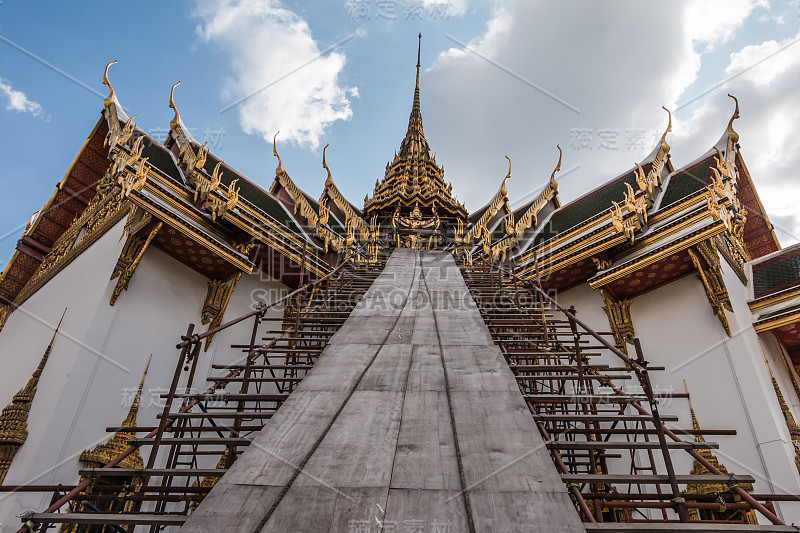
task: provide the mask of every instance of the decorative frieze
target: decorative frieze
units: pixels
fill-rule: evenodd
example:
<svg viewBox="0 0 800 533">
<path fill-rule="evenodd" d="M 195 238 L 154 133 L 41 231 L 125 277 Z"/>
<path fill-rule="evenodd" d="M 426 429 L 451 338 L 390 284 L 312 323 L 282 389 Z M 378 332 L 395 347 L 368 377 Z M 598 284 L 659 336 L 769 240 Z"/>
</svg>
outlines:
<svg viewBox="0 0 800 533">
<path fill-rule="evenodd" d="M 7 320 L 11 313 L 12 309 L 12 305 L 4 305 L 0 307 L 0 332 L 1 332 Z"/>
<path fill-rule="evenodd" d="M 163 222 L 159 221 L 144 238 L 135 235 L 131 235 L 127 238 L 110 278 L 111 280 L 118 278 L 110 300 L 110 305 L 113 306 L 116 302 L 123 290 L 127 290 L 129 282 L 134 272 L 150 243 L 162 226 Z"/>
<path fill-rule="evenodd" d="M 242 273 L 238 272 L 228 283 L 220 280 L 209 280 L 208 285 L 207 293 L 201 313 L 201 318 L 202 324 L 209 324 L 208 330 L 212 330 L 220 325 L 226 308 L 233 292 L 237 284 L 241 277 Z M 213 334 L 206 338 L 205 350 L 207 351 L 213 337 Z"/>
<path fill-rule="evenodd" d="M 630 311 L 631 300 L 625 299 L 616 301 L 611 296 L 606 289 L 601 288 L 600 292 L 605 304 L 603 308 L 608 317 L 610 326 L 616 343 L 627 354 L 627 344 L 634 344 L 635 333 Z"/>
<path fill-rule="evenodd" d="M 691 248 L 687 250 L 702 282 L 708 299 L 714 313 L 719 319 L 729 337 L 731 336 L 731 330 L 724 310 L 733 311 L 727 289 L 722 276 L 719 260 L 714 247 L 707 240 L 697 246 L 699 253 Z M 708 266 L 704 266 L 700 258 L 701 254 Z"/>
</svg>

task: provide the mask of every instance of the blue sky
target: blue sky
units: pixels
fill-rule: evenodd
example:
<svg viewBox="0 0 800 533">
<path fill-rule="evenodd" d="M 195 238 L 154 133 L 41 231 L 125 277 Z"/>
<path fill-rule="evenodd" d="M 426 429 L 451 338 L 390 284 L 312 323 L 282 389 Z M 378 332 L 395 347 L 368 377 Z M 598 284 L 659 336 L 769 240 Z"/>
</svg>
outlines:
<svg viewBox="0 0 800 533">
<path fill-rule="evenodd" d="M 564 202 L 617 175 L 645 156 L 667 123 L 661 104 L 674 110 L 719 84 L 719 88 L 677 111 L 673 137 L 673 162 L 679 167 L 705 152 L 721 135 L 733 109 L 725 92 L 739 95 L 743 118 L 736 122 L 745 158 L 783 244 L 797 243 L 800 226 L 792 198 L 798 198 L 800 58 L 800 3 L 761 0 L 691 1 L 662 4 L 638 2 L 566 2 L 453 0 L 437 6 L 435 0 L 291 1 L 220 0 L 196 2 L 79 3 L 2 0 L 0 7 L 0 249 L 0 269 L 9 258 L 28 218 L 48 199 L 100 114 L 103 98 L 54 70 L 54 66 L 105 97 L 101 71 L 109 60 L 119 60 L 109 74 L 122 105 L 145 131 L 168 128 L 171 112 L 167 105 L 170 86 L 180 79 L 175 99 L 184 121 L 201 141 L 209 134 L 213 151 L 265 188 L 273 181 L 275 162 L 267 139 L 279 128 L 278 146 L 288 172 L 310 195 L 319 195 L 326 173 L 321 167 L 322 146 L 329 142 L 328 159 L 336 184 L 357 205 L 370 190 L 403 139 L 412 97 L 418 32 L 422 32 L 422 97 L 426 134 L 456 193 L 472 211 L 491 197 L 506 171 L 505 154 L 515 163 L 509 188 L 513 203 L 544 185 L 556 161 L 556 142 L 564 149 L 560 194 Z M 647 147 L 627 147 L 626 136 L 643 130 L 648 135 Z M 220 112 L 235 100 L 274 82 L 243 105 Z M 599 146 L 600 130 L 617 137 L 617 149 Z M 591 132 L 591 147 L 576 145 L 576 130 Z M 581 111 L 566 108 L 544 91 Z M 343 44 L 318 58 L 319 54 L 338 42 Z"/>
</svg>

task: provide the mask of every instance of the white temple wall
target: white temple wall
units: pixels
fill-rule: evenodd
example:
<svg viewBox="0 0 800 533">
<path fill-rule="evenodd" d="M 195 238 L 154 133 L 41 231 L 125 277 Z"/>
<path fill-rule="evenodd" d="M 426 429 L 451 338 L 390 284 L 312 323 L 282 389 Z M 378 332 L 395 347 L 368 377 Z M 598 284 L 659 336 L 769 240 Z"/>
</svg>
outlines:
<svg viewBox="0 0 800 533">
<path fill-rule="evenodd" d="M 109 278 L 125 241 L 119 239 L 125 222 L 118 223 L 11 314 L 0 336 L 0 358 L 3 370 L 0 374 L 0 402 L 6 406 L 19 389 L 24 387 L 42 356 L 64 307 L 69 308 L 44 371 L 28 419 L 28 438 L 17 454 L 3 484 L 75 484 L 79 478 L 79 453 L 106 441 L 114 434 L 105 432 L 106 427 L 119 426 L 127 414 L 151 352 L 152 360 L 144 387 L 137 421 L 140 426 L 155 425 L 164 403 L 158 396 L 168 391 L 180 352 L 175 347 L 191 321 L 199 333 L 208 328 L 200 323 L 200 315 L 207 290 L 207 279 L 152 246 L 146 251 L 130 282 L 113 307 L 108 304 L 117 281 Z M 216 336 L 207 352 L 201 351 L 194 386 L 204 391 L 210 363 L 215 360 L 232 361 L 231 343 L 249 343 L 252 321 L 246 321 Z M 231 298 L 223 320 L 237 317 L 250 309 L 252 294 L 262 287 L 273 301 L 285 285 L 257 275 L 243 275 Z M 49 503 L 50 495 L 19 493 L 0 495 L 0 520 L 3 532 L 18 530 L 17 514 L 27 509 L 43 510 Z M 140 454 L 147 462 L 149 447 L 143 447 Z M 282 311 L 274 310 L 269 315 L 281 316 Z M 212 467 L 217 459 L 209 458 Z"/>
<path fill-rule="evenodd" d="M 707 441 L 720 443 L 720 449 L 712 452 L 732 473 L 753 475 L 756 479 L 755 492 L 800 493 L 800 478 L 794 465 L 794 450 L 773 389 L 747 304 L 747 289 L 723 260 L 722 269 L 734 312 L 725 312 L 733 335 L 728 337 L 708 301 L 701 280 L 693 274 L 632 299 L 631 314 L 636 336 L 640 339 L 645 357 L 654 366 L 664 366 L 667 370 L 650 373 L 655 392 L 668 393 L 683 393 L 683 380 L 686 379 L 700 426 L 704 429 L 736 429 L 737 436 L 706 436 Z M 581 319 L 598 331 L 610 330 L 600 293 L 583 284 L 558 294 L 558 302 L 566 307 L 574 305 Z M 795 409 L 799 406 L 778 344 L 772 336 L 762 335 L 764 347 L 785 397 Z M 667 424 L 673 427 L 692 428 L 687 400 L 665 398 L 660 405 L 662 413 L 679 415 L 681 421 Z M 779 503 L 775 505 L 786 522 L 800 521 L 800 504 Z M 687 473 L 692 469 L 692 458 L 686 452 L 674 451 L 671 456 L 678 472 Z M 634 389 L 638 386 L 633 380 L 618 384 Z M 602 361 L 617 366 L 620 361 L 604 357 Z M 656 461 L 661 466 L 660 452 L 655 451 Z M 630 356 L 635 356 L 633 347 L 629 345 Z M 641 464 L 645 454 L 639 454 Z"/>
</svg>

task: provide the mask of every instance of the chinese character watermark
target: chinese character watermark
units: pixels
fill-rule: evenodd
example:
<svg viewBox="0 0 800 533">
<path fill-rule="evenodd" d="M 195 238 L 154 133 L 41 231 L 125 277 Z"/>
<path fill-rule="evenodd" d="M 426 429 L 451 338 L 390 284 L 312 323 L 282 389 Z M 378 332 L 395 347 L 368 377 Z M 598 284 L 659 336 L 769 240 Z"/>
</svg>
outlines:
<svg viewBox="0 0 800 533">
<path fill-rule="evenodd" d="M 397 20 L 401 11 L 404 20 L 421 20 L 427 17 L 434 20 L 450 19 L 451 2 L 447 1 L 428 3 L 418 0 L 348 0 L 345 4 L 347 15 L 351 20 L 368 20 L 372 19 Z"/>
<path fill-rule="evenodd" d="M 577 127 L 570 130 L 570 148 L 574 150 L 618 150 L 623 149 L 631 151 L 636 150 L 645 150 L 654 145 L 658 135 L 658 130 L 648 130 L 641 128 L 628 128 L 622 131 L 617 128 L 599 128 L 595 130 L 584 127 Z"/>
<path fill-rule="evenodd" d="M 207 148 L 220 150 L 223 146 L 225 130 L 221 127 L 214 129 L 206 127 L 203 133 L 202 139 L 199 141 L 202 143 L 208 143 Z M 163 144 L 167 139 L 170 130 L 166 128 L 152 128 L 147 132 L 150 137 Z M 197 128 L 186 128 L 187 133 L 196 138 L 197 138 Z"/>
</svg>

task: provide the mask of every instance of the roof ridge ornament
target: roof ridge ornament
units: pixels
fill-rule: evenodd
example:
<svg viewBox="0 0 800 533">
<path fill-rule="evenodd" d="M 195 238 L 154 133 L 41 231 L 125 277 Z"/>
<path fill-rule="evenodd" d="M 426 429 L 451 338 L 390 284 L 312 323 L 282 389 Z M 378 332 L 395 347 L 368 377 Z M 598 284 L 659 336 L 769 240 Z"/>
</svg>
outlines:
<svg viewBox="0 0 800 533">
<path fill-rule="evenodd" d="M 283 165 L 282 160 L 278 153 L 276 146 L 276 140 L 277 136 L 281 131 L 277 131 L 273 138 L 273 154 L 278 160 L 278 166 L 276 169 L 276 174 L 282 175 L 286 175 Z"/>
<path fill-rule="evenodd" d="M 507 155 L 503 156 L 508 160 L 508 170 L 507 174 L 503 180 L 501 186 L 501 191 L 504 196 L 507 196 L 508 192 L 506 186 L 506 182 L 511 176 L 511 160 Z"/>
<path fill-rule="evenodd" d="M 116 96 L 115 91 L 108 77 L 108 73 L 110 66 L 117 63 L 117 60 L 113 60 L 107 64 L 104 71 L 103 80 L 103 84 L 109 86 L 109 96 L 105 99 L 103 103 L 105 108 L 109 108 L 111 104 L 115 103 Z"/>
<path fill-rule="evenodd" d="M 552 189 L 557 189 L 558 185 L 555 179 L 556 173 L 560 171 L 562 162 L 562 158 L 563 152 L 559 145 L 557 143 L 557 148 L 559 152 L 559 156 L 558 161 L 556 166 L 551 174 L 550 180 L 549 184 L 554 188 Z"/>
<path fill-rule="evenodd" d="M 323 168 L 327 170 L 327 177 L 325 183 L 325 187 L 330 187 L 333 183 L 331 172 L 326 162 L 326 150 L 329 145 L 329 143 L 324 146 L 323 152 L 323 159 L 322 164 Z"/>
<path fill-rule="evenodd" d="M 738 143 L 739 139 L 739 134 L 733 130 L 733 121 L 740 117 L 738 99 L 734 96 L 729 93 L 727 95 L 735 101 L 735 109 L 733 114 L 730 119 L 728 124 L 727 131 L 729 138 L 732 142 L 734 144 Z"/>
<path fill-rule="evenodd" d="M 181 82 L 179 81 L 173 85 L 170 92 L 169 102 L 169 106 L 174 112 L 174 116 L 170 123 L 170 130 L 176 131 L 180 123 L 180 118 L 179 113 L 175 105 L 174 100 L 174 90 Z"/>
</svg>

